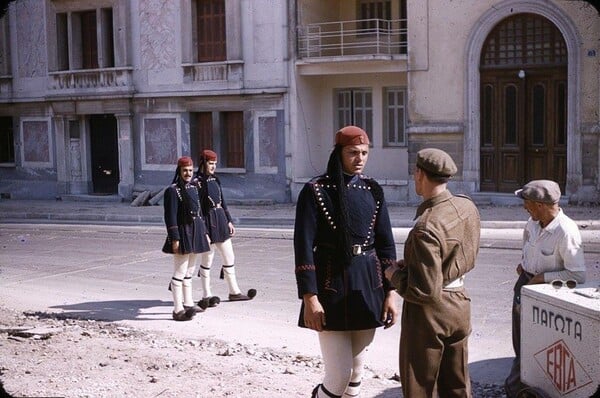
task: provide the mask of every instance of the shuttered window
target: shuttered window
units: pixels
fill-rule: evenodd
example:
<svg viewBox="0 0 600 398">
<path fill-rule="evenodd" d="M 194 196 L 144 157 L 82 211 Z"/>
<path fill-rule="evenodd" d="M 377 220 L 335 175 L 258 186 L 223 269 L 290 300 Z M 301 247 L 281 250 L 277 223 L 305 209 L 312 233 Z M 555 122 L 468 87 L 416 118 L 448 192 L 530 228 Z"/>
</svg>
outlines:
<svg viewBox="0 0 600 398">
<path fill-rule="evenodd" d="M 73 12 L 62 12 L 56 14 L 56 70 L 70 70 L 106 68 L 115 66 L 113 23 L 113 8 L 104 8 L 96 10 L 89 10 Z"/>
<path fill-rule="evenodd" d="M 373 140 L 372 133 L 373 116 L 372 89 L 367 89 L 357 88 L 355 89 L 345 89 L 337 90 L 336 95 L 336 99 L 337 123 L 338 129 L 348 125 L 354 125 L 360 127 L 366 131 L 371 141 Z"/>
<path fill-rule="evenodd" d="M 245 141 L 243 112 L 239 111 L 229 111 L 227 112 L 200 112 L 192 114 L 192 123 L 195 134 L 193 141 L 196 148 L 197 158 L 199 159 L 204 149 L 210 149 L 216 152 L 218 156 L 219 167 L 228 168 L 245 168 Z"/>
<path fill-rule="evenodd" d="M 225 14 L 225 0 L 196 0 L 197 59 L 198 62 L 207 62 L 222 61 L 226 60 L 226 30 L 225 25 L 226 21 Z"/>
<path fill-rule="evenodd" d="M 386 88 L 384 92 L 384 144 L 387 146 L 401 146 L 406 145 L 405 133 L 406 117 L 406 90 L 402 88 Z"/>
</svg>

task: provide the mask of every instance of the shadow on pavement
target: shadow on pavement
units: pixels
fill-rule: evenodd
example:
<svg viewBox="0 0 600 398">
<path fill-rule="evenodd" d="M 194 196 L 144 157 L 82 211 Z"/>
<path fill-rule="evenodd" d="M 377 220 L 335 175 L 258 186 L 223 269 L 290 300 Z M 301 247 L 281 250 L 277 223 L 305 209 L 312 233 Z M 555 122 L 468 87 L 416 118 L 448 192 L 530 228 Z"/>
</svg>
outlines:
<svg viewBox="0 0 600 398">
<path fill-rule="evenodd" d="M 396 388 L 391 388 L 375 396 L 374 398 L 403 398 L 402 388 L 400 387 L 394 387 Z"/>
<path fill-rule="evenodd" d="M 477 382 L 481 384 L 492 383 L 498 383 L 498 380 L 493 380 L 494 375 L 497 379 L 497 375 L 502 374 L 508 375 L 512 365 L 513 357 L 505 357 L 501 358 L 494 358 L 469 363 L 469 369 L 471 381 Z"/>
<path fill-rule="evenodd" d="M 143 310 L 161 306 L 173 307 L 172 301 L 152 300 L 115 300 L 113 301 L 107 301 L 85 302 L 75 304 L 61 305 L 55 305 L 48 308 L 65 310 L 64 314 L 52 314 L 52 317 L 59 317 L 65 319 L 92 319 L 102 321 L 144 320 L 152 320 L 166 318 L 171 319 L 171 311 L 148 312 Z M 41 313 L 36 315 L 42 316 Z"/>
</svg>

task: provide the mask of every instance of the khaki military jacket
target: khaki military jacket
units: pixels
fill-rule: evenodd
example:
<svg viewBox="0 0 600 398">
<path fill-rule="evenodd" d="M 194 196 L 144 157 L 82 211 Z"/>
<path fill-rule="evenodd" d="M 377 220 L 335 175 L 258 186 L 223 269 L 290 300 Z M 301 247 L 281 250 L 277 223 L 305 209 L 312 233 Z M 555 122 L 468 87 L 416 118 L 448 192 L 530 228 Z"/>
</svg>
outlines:
<svg viewBox="0 0 600 398">
<path fill-rule="evenodd" d="M 431 304 L 439 301 L 444 287 L 464 275 L 474 267 L 479 248 L 480 236 L 480 217 L 477 208 L 469 198 L 464 196 L 455 196 L 447 190 L 437 196 L 425 201 L 418 207 L 416 215 L 416 224 L 410 232 L 405 243 L 404 256 L 404 266 L 392 276 L 392 284 L 405 301 L 421 304 Z"/>
</svg>

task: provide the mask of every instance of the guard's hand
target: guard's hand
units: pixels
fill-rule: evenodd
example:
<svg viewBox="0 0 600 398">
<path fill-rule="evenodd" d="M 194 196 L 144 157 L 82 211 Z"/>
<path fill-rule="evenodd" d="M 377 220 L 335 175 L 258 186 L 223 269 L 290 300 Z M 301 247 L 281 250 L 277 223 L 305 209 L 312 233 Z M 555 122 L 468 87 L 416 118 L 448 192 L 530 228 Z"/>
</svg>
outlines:
<svg viewBox="0 0 600 398">
<path fill-rule="evenodd" d="M 397 300 L 398 296 L 394 290 L 390 290 L 386 295 L 383 306 L 382 321 L 384 324 L 384 330 L 392 326 L 396 323 L 398 316 Z"/>
<path fill-rule="evenodd" d="M 172 249 L 173 253 L 177 253 L 178 255 L 179 251 L 180 244 L 179 240 L 173 240 L 172 243 Z"/>
<path fill-rule="evenodd" d="M 233 236 L 235 233 L 235 229 L 234 225 L 230 222 L 229 221 L 228 226 L 230 235 Z"/>
<path fill-rule="evenodd" d="M 311 329 L 319 332 L 322 331 L 326 323 L 324 310 L 321 304 L 318 299 L 317 295 L 313 294 L 305 294 L 303 298 L 304 302 L 304 320 L 305 326 Z"/>
<path fill-rule="evenodd" d="M 516 269 L 517 274 L 520 275 L 521 275 L 524 270 L 521 263 L 519 263 Z"/>
</svg>

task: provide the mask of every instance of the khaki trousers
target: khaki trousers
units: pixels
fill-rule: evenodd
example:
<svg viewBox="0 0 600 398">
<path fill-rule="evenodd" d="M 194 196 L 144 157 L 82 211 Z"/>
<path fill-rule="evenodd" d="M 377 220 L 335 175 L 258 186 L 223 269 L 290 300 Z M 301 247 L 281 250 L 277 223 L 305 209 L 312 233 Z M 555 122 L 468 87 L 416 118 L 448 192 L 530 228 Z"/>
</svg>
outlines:
<svg viewBox="0 0 600 398">
<path fill-rule="evenodd" d="M 404 301 L 403 306 L 400 345 L 400 373 L 404 397 L 413 398 L 429 398 L 433 396 L 436 385 L 439 397 L 471 397 L 471 390 L 468 366 L 468 337 L 471 331 L 470 316 L 470 300 L 462 287 L 454 291 L 444 291 L 441 296 L 441 302 L 431 305 L 420 305 Z"/>
</svg>

